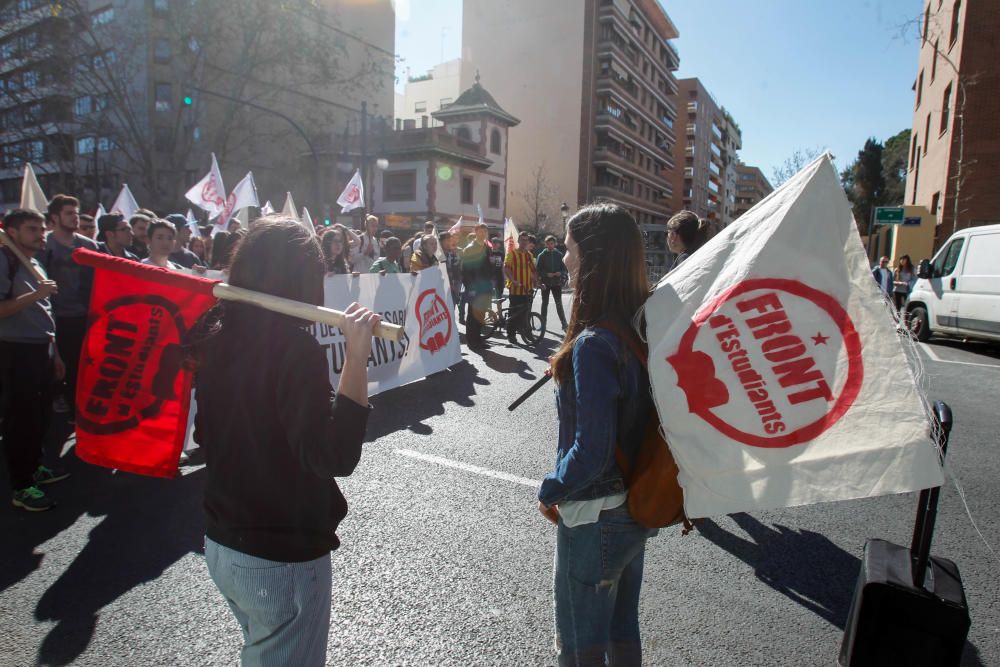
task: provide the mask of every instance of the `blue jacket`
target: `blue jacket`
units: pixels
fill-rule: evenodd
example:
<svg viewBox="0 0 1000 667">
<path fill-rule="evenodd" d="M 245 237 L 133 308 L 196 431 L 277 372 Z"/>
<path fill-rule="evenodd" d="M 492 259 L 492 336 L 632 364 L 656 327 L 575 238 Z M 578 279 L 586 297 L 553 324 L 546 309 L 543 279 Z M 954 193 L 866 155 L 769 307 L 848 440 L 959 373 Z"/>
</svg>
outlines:
<svg viewBox="0 0 1000 667">
<path fill-rule="evenodd" d="M 573 380 L 559 385 L 557 389 L 557 407 L 559 418 L 559 435 L 555 470 L 544 477 L 537 498 L 548 506 L 567 501 L 589 500 L 621 493 L 626 489 L 622 473 L 614 457 L 617 443 L 631 462 L 634 458 L 652 406 L 648 376 L 641 363 L 613 332 L 599 327 L 588 327 L 576 338 L 572 354 Z"/>
</svg>

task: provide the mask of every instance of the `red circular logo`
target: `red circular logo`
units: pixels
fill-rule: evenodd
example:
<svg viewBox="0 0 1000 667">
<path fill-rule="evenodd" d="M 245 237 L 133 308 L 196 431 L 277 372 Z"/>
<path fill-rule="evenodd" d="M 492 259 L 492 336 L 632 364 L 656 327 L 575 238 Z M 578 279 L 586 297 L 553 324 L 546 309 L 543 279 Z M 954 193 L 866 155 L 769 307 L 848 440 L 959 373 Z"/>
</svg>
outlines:
<svg viewBox="0 0 1000 667">
<path fill-rule="evenodd" d="M 793 279 L 762 278 L 743 281 L 720 295 L 699 310 L 681 340 L 678 351 L 666 359 L 678 375 L 678 386 L 685 392 L 690 410 L 727 437 L 751 446 L 767 448 L 788 447 L 813 440 L 837 422 L 854 403 L 863 382 L 862 344 L 849 315 L 835 298 Z"/>
<path fill-rule="evenodd" d="M 452 311 L 435 289 L 431 288 L 421 293 L 416 302 L 415 313 L 420 328 L 418 340 L 420 347 L 433 353 L 445 347 L 450 339 L 452 332 Z"/>
</svg>

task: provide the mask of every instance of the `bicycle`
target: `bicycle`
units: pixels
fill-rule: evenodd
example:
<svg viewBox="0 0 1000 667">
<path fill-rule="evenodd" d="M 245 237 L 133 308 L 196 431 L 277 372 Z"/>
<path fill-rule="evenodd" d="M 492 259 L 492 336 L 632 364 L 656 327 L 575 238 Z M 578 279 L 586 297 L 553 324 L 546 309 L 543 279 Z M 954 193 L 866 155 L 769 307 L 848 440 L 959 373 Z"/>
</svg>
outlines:
<svg viewBox="0 0 1000 667">
<path fill-rule="evenodd" d="M 487 310 L 484 315 L 484 320 L 481 328 L 482 336 L 488 338 L 498 331 L 504 331 L 510 316 L 510 306 L 503 307 L 510 300 L 505 296 L 491 300 L 495 309 Z M 532 311 L 528 318 L 528 328 L 518 333 L 526 345 L 535 345 L 544 338 L 546 331 L 546 324 L 542 318 L 540 313 Z M 532 304 L 537 290 L 533 290 L 527 309 Z"/>
</svg>

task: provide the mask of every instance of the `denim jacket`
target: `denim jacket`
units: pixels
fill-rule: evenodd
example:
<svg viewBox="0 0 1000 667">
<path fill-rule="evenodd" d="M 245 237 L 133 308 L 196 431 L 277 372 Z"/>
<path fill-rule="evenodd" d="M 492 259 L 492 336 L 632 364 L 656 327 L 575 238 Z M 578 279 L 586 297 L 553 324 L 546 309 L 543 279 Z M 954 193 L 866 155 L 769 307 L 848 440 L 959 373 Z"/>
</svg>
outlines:
<svg viewBox="0 0 1000 667">
<path fill-rule="evenodd" d="M 538 492 L 538 500 L 549 506 L 567 501 L 589 500 L 621 493 L 626 489 L 622 472 L 615 459 L 616 444 L 620 445 L 629 460 L 633 460 L 652 405 L 648 376 L 641 363 L 613 332 L 600 327 L 588 327 L 575 340 L 572 355 L 573 380 L 557 386 L 557 407 L 559 418 L 559 435 L 555 470 L 545 477 Z"/>
</svg>

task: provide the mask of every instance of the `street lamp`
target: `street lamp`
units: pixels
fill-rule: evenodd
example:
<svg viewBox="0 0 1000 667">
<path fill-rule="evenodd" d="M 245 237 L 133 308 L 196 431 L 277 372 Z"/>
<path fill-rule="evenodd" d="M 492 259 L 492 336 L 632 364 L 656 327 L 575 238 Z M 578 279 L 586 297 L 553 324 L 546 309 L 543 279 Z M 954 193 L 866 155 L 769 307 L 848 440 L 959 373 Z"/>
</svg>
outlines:
<svg viewBox="0 0 1000 667">
<path fill-rule="evenodd" d="M 563 225 L 563 232 L 565 237 L 567 229 L 567 223 L 569 212 L 569 207 L 567 203 L 563 202 L 560 207 L 560 209 Z"/>
</svg>

